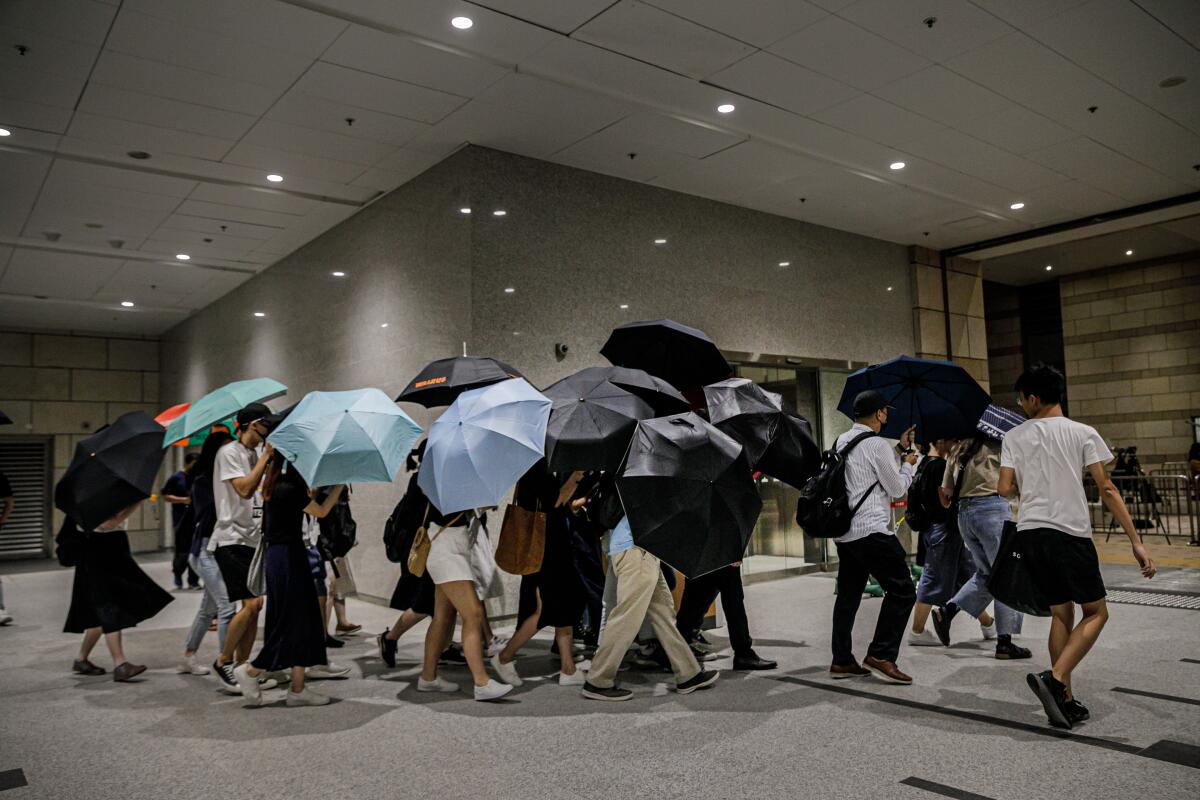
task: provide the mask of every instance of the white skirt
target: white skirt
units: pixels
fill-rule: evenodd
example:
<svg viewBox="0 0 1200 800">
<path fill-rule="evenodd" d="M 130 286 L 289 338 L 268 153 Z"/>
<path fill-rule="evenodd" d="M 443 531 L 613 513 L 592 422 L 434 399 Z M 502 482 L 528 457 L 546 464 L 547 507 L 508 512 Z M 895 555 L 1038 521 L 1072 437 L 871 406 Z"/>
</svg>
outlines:
<svg viewBox="0 0 1200 800">
<path fill-rule="evenodd" d="M 433 536 L 426 564 L 427 573 L 436 585 L 455 581 L 473 581 L 475 576 L 472 567 L 473 534 L 469 526 L 443 528 Z"/>
</svg>

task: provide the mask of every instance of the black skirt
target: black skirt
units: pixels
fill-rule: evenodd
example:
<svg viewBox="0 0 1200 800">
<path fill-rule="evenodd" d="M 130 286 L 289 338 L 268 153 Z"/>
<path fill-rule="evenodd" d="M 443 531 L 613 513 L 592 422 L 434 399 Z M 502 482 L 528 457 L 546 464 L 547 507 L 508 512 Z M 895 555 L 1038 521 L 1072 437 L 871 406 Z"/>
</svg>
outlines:
<svg viewBox="0 0 1200 800">
<path fill-rule="evenodd" d="M 392 595 L 389 605 L 392 609 L 401 611 L 410 610 L 420 614 L 432 615 L 434 610 L 434 599 L 435 585 L 427 572 L 421 577 L 412 576 L 406 569 L 397 582 Z"/>
<path fill-rule="evenodd" d="M 246 545 L 234 544 L 218 547 L 213 553 L 226 587 L 228 600 L 232 602 L 254 599 L 255 595 L 248 589 L 249 570 L 252 563 L 256 548 Z"/>
<path fill-rule="evenodd" d="M 63 632 L 82 633 L 90 628 L 100 627 L 105 634 L 133 627 L 155 615 L 174 599 L 140 568 L 131 555 L 128 536 L 125 531 L 86 533 L 75 570 L 70 607 Z"/>
<path fill-rule="evenodd" d="M 543 602 L 538 627 L 570 627 L 579 622 L 586 604 L 587 593 L 575 561 L 574 549 L 565 511 L 555 509 L 546 514 L 546 537 L 542 565 L 538 572 L 522 577 L 520 589 L 518 612 L 518 626 L 536 612 L 538 594 Z"/>
<path fill-rule="evenodd" d="M 254 667 L 270 671 L 326 664 L 325 635 L 319 602 L 309 563 L 307 548 L 300 542 L 285 544 L 270 544 L 265 554 L 266 612 L 263 647 L 252 662 Z"/>
</svg>

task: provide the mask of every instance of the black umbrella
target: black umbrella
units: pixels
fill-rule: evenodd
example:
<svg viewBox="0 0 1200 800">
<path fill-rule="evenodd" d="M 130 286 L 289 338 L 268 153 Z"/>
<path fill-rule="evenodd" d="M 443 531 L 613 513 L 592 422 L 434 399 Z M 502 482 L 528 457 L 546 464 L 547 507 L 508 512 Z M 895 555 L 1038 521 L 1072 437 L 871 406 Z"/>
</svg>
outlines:
<svg viewBox="0 0 1200 800">
<path fill-rule="evenodd" d="M 262 422 L 269 431 L 273 432 L 296 408 L 299 404 L 299 400 L 297 402 L 277 412 L 274 412 L 263 418 Z"/>
<path fill-rule="evenodd" d="M 489 385 L 513 378 L 523 376 L 511 366 L 490 358 L 464 356 L 433 361 L 422 369 L 396 398 L 397 402 L 413 402 L 428 408 L 450 405 L 464 391 Z"/>
<path fill-rule="evenodd" d="M 615 365 L 644 370 L 663 379 L 678 388 L 703 385 L 724 379 L 732 373 L 732 369 L 712 340 L 704 332 L 670 320 L 635 322 L 620 326 L 613 330 L 600 352 Z"/>
<path fill-rule="evenodd" d="M 745 447 L 751 467 L 800 488 L 820 466 L 820 450 L 813 437 L 810 424 L 805 419 L 784 410 L 781 396 L 763 389 L 748 379 L 734 378 L 704 387 L 710 421 Z"/>
<path fill-rule="evenodd" d="M 78 443 L 72 460 L 55 489 L 55 505 L 86 530 L 93 529 L 131 505 L 145 499 L 152 493 L 154 480 L 165 454 L 162 444 L 164 428 L 143 411 L 135 411 L 123 415 L 114 422 Z"/>
<path fill-rule="evenodd" d="M 813 435 L 810 423 L 802 417 L 785 412 L 780 417 L 775 436 L 757 465 L 757 470 L 799 489 L 814 475 L 819 471 L 821 463 L 821 451 Z"/>
<path fill-rule="evenodd" d="M 742 559 L 762 506 L 742 446 L 696 414 L 688 413 L 639 422 L 617 481 L 618 492 L 626 512 L 635 543 L 692 579 Z"/>
<path fill-rule="evenodd" d="M 608 368 L 610 375 L 610 382 L 633 393 L 647 402 L 656 412 L 654 416 L 662 416 L 690 411 L 691 407 L 687 399 L 667 381 L 640 369 L 613 366 Z"/>
<path fill-rule="evenodd" d="M 636 371 L 612 367 L 589 367 L 554 383 L 542 392 L 553 402 L 546 432 L 546 456 L 552 472 L 567 472 L 575 470 L 615 470 L 620 464 L 638 421 L 656 416 L 655 410 L 649 403 L 613 381 L 613 372 L 631 373 Z"/>
</svg>

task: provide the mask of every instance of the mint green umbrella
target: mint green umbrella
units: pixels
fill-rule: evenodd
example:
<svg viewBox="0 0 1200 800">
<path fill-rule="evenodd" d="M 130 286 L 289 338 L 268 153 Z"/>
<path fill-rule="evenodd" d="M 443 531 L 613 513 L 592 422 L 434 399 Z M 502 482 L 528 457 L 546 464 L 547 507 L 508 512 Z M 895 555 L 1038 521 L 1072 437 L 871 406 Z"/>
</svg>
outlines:
<svg viewBox="0 0 1200 800">
<path fill-rule="evenodd" d="M 270 378 L 258 378 L 230 383 L 208 394 L 191 404 L 188 410 L 171 422 L 167 428 L 163 445 L 165 447 L 199 432 L 232 416 L 248 404 L 256 402 L 264 402 L 287 393 L 287 386 Z"/>
</svg>

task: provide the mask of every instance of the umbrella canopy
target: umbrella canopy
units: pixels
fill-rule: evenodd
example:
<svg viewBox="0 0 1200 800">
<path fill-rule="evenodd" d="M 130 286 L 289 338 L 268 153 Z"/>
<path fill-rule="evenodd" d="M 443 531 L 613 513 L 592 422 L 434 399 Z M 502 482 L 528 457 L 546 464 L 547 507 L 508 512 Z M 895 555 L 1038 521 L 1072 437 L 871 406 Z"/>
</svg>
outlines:
<svg viewBox="0 0 1200 800">
<path fill-rule="evenodd" d="M 373 481 L 391 482 L 402 466 L 411 446 L 421 435 L 422 429 L 380 389 L 369 388 L 357 390 L 332 392 L 311 391 L 291 410 L 266 439 L 289 460 L 311 487 Z"/>
<path fill-rule="evenodd" d="M 976 426 L 978 430 L 993 439 L 1002 440 L 1007 432 L 1026 421 L 1025 417 L 1014 411 L 990 403 L 982 415 Z"/>
<path fill-rule="evenodd" d="M 678 388 L 704 385 L 724 379 L 732 373 L 732 369 L 712 340 L 703 332 L 671 320 L 630 322 L 613 330 L 600 352 L 615 365 L 643 370 L 661 378 Z"/>
<path fill-rule="evenodd" d="M 757 470 L 799 489 L 814 475 L 819 471 L 821 464 L 821 451 L 813 435 L 810 423 L 802 417 L 785 412 L 781 416 L 773 439 L 757 465 Z"/>
<path fill-rule="evenodd" d="M 233 417 L 221 421 L 173 444 L 178 447 L 201 446 L 211 433 L 214 427 L 220 426 L 226 428 L 230 433 L 234 433 L 235 427 Z M 164 427 L 187 411 L 191 404 L 186 402 L 172 406 L 159 413 L 154 420 Z"/>
<path fill-rule="evenodd" d="M 191 404 L 188 409 L 169 424 L 163 442 L 164 447 L 186 438 L 230 417 L 250 403 L 267 401 L 285 394 L 288 387 L 277 381 L 266 378 L 258 378 L 230 383 L 208 394 Z"/>
<path fill-rule="evenodd" d="M 13 424 L 13 421 L 2 411 L 0 411 L 0 425 Z"/>
<path fill-rule="evenodd" d="M 473 508 L 497 505 L 517 480 L 543 456 L 551 401 L 520 377 L 462 393 L 431 426 L 417 482 L 441 514 L 448 514 Z"/>
<path fill-rule="evenodd" d="M 55 505 L 86 530 L 93 529 L 129 506 L 146 498 L 152 493 L 154 480 L 165 454 L 162 444 L 162 427 L 143 411 L 129 412 L 77 444 L 73 458 L 55 489 Z"/>
<path fill-rule="evenodd" d="M 690 403 L 681 393 L 665 380 L 640 369 L 613 366 L 608 368 L 611 383 L 622 388 L 643 399 L 656 411 L 655 416 L 663 416 L 678 413 L 684 413 L 691 410 Z"/>
<path fill-rule="evenodd" d="M 898 439 L 908 427 L 916 425 L 916 441 L 927 442 L 944 437 L 955 438 L 973 435 L 977 423 L 990 401 L 988 394 L 960 365 L 950 362 L 902 356 L 854 372 L 848 377 L 838 407 L 839 411 L 853 420 L 853 402 L 857 394 L 868 389 L 879 391 L 892 407 L 887 424 L 879 433 L 886 438 Z"/>
<path fill-rule="evenodd" d="M 450 405 L 462 392 L 523 376 L 511 366 L 490 358 L 464 356 L 434 361 L 424 367 L 409 383 L 396 399 L 397 402 L 413 402 L 428 408 Z"/>
<path fill-rule="evenodd" d="M 639 422 L 617 482 L 618 492 L 627 515 L 635 543 L 692 579 L 742 559 L 762 505 L 742 446 L 693 412 Z"/>
<path fill-rule="evenodd" d="M 734 378 L 704 387 L 710 422 L 744 446 L 751 467 L 799 488 L 819 469 L 821 455 L 807 420 L 784 410 L 781 395 L 764 390 L 748 379 Z"/>
<path fill-rule="evenodd" d="M 546 453 L 550 471 L 597 470 L 613 471 L 619 466 L 638 421 L 656 416 L 655 410 L 649 403 L 613 381 L 612 371 L 635 372 L 614 367 L 589 367 L 548 386 L 543 392 L 552 402 L 546 435 Z"/>
</svg>

